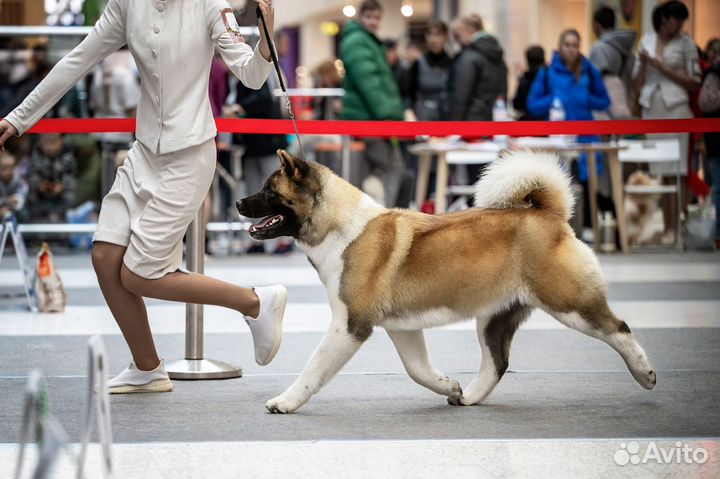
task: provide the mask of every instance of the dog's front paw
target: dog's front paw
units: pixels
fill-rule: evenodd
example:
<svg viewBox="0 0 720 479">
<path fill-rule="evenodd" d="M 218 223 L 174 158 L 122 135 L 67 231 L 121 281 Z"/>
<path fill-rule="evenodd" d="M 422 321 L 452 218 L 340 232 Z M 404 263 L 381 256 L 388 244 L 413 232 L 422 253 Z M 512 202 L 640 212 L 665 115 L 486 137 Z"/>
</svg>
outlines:
<svg viewBox="0 0 720 479">
<path fill-rule="evenodd" d="M 448 404 L 454 406 L 469 406 L 474 404 L 468 401 L 461 395 L 461 396 L 457 398 L 449 397 L 447 399 Z"/>
<path fill-rule="evenodd" d="M 281 395 L 268 401 L 265 406 L 268 411 L 273 414 L 288 414 L 293 412 L 300 407 L 300 403 L 296 401 L 289 400 L 285 398 Z"/>
<path fill-rule="evenodd" d="M 646 370 L 635 371 L 631 371 L 632 374 L 636 381 L 644 388 L 648 390 L 652 390 L 656 384 L 656 374 L 654 370 L 650 369 L 644 369 Z"/>
<path fill-rule="evenodd" d="M 448 401 L 449 399 L 460 401 L 463 397 L 463 391 L 459 382 L 456 380 L 448 378 L 450 385 L 450 390 L 448 395 Z"/>
</svg>

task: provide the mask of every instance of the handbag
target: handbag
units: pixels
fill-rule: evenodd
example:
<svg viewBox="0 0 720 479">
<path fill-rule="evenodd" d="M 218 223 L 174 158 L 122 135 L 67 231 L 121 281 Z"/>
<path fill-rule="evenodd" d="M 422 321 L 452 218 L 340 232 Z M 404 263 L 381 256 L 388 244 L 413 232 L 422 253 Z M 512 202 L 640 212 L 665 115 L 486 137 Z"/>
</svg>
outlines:
<svg viewBox="0 0 720 479">
<path fill-rule="evenodd" d="M 37 297 L 38 308 L 40 312 L 63 312 L 67 303 L 67 294 L 57 270 L 48 244 L 43 242 L 36 260 L 36 270 L 35 289 Z"/>
</svg>

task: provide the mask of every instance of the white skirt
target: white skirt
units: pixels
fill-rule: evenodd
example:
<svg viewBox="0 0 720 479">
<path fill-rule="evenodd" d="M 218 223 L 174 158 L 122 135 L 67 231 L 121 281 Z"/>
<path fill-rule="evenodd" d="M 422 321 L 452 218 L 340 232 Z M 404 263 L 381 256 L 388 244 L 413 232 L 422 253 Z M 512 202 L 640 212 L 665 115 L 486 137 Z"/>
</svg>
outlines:
<svg viewBox="0 0 720 479">
<path fill-rule="evenodd" d="M 123 164 L 118 170 L 113 186 L 102 202 L 97 229 L 92 240 L 111 243 L 127 247 L 123 260 L 128 269 L 145 279 L 157 279 L 169 273 L 182 270 L 182 240 L 188 226 L 203 203 L 214 176 L 216 157 L 215 141 L 211 139 L 199 145 L 163 155 L 156 155 L 140 142 L 136 140 Z"/>
</svg>

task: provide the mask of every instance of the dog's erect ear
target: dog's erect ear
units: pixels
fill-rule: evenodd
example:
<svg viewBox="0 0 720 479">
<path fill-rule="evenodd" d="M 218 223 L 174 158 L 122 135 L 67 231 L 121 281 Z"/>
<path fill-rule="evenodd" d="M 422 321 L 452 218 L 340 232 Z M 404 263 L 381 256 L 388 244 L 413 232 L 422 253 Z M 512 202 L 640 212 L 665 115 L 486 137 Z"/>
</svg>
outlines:
<svg viewBox="0 0 720 479">
<path fill-rule="evenodd" d="M 295 157 L 284 150 L 280 149 L 277 154 L 281 162 L 281 168 L 284 174 L 290 179 L 295 182 L 300 182 L 307 173 L 309 169 L 309 165 L 303 160 Z"/>
</svg>

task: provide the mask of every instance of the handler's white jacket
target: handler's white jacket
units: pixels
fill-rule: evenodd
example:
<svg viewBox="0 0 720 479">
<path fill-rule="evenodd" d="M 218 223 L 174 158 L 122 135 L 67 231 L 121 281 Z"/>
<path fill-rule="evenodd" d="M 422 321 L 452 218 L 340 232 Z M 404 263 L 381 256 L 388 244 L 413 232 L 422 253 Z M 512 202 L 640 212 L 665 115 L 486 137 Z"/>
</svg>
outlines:
<svg viewBox="0 0 720 479">
<path fill-rule="evenodd" d="M 103 58 L 127 43 L 137 63 L 141 78 L 141 98 L 137 113 L 136 138 L 154 152 L 164 154 L 200 144 L 217 134 L 208 97 L 209 72 L 216 45 L 224 61 L 234 74 L 248 87 L 258 89 L 265 83 L 273 64 L 264 59 L 256 48 L 254 52 L 237 33 L 237 24 L 232 15 L 225 15 L 230 8 L 225 0 L 109 0 L 105 11 L 90 33 L 79 45 L 60 61 L 30 95 L 6 119 L 22 134 L 34 124 L 78 81 Z"/>
</svg>

